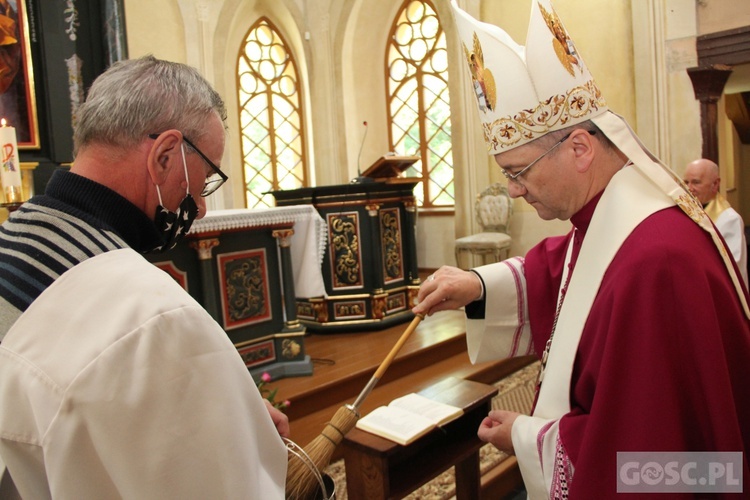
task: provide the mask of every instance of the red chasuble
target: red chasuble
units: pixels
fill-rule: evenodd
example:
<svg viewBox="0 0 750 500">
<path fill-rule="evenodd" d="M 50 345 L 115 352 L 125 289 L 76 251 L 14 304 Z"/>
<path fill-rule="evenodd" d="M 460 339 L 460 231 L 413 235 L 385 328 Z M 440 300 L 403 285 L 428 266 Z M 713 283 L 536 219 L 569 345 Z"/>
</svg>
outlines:
<svg viewBox="0 0 750 500">
<path fill-rule="evenodd" d="M 626 239 L 606 271 L 584 327 L 573 370 L 571 386 L 571 411 L 560 420 L 560 434 L 564 450 L 574 467 L 569 499 L 613 498 L 617 487 L 617 452 L 722 451 L 748 453 L 750 443 L 750 328 L 724 265 L 709 236 L 676 207 L 657 212 L 645 220 Z M 553 323 L 567 245 L 574 232 L 567 236 L 547 239 L 526 254 L 525 271 L 528 288 L 530 322 L 536 352 L 543 351 Z M 573 250 L 575 258 L 599 198 L 595 199 L 572 218 L 578 243 Z M 745 457 L 742 471 L 745 495 L 750 494 L 750 470 Z M 573 273 L 586 272 L 586 262 L 574 262 Z M 681 496 L 658 494 L 659 499 Z"/>
</svg>

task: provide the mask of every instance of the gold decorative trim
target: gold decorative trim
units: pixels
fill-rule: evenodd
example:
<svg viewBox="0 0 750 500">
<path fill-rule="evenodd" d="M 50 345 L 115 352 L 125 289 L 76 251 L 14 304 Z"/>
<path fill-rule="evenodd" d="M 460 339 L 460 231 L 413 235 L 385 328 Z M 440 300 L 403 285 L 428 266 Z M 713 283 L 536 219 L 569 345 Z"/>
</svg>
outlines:
<svg viewBox="0 0 750 500">
<path fill-rule="evenodd" d="M 353 200 L 343 200 L 341 195 L 336 195 L 327 197 L 335 200 L 328 202 L 320 202 L 325 197 L 320 197 L 316 198 L 315 208 L 325 208 L 360 207 L 366 207 L 373 202 L 369 199 Z M 414 200 L 414 196 L 397 196 L 381 197 L 382 193 L 378 193 L 378 204 L 382 206 L 389 203 L 393 203 L 406 202 L 410 200 Z"/>
<path fill-rule="evenodd" d="M 564 28 L 556 12 L 552 9 L 548 11 L 539 3 L 539 7 L 543 18 L 553 37 L 552 42 L 553 49 L 561 64 L 568 72 L 573 77 L 575 77 L 575 71 L 576 67 L 581 73 L 583 71 L 579 57 L 572 40 Z"/>
<path fill-rule="evenodd" d="M 387 306 L 386 301 L 387 296 L 383 295 L 378 296 L 374 296 L 371 303 L 372 313 L 372 317 L 377 320 L 381 320 L 385 317 L 386 313 Z"/>
<path fill-rule="evenodd" d="M 358 212 L 341 212 L 336 214 L 327 214 L 330 263 L 332 286 L 334 290 L 345 289 L 362 288 L 364 283 L 362 265 L 362 257 L 360 243 L 360 225 Z"/>
<path fill-rule="evenodd" d="M 375 294 L 388 294 L 388 295 L 400 292 L 406 289 L 414 288 L 418 289 L 420 287 L 404 286 L 390 288 L 387 290 L 379 289 L 375 290 L 371 293 L 336 295 L 329 295 L 325 298 L 308 298 L 303 300 L 306 302 L 333 302 L 343 300 L 348 300 L 367 299 L 371 297 Z"/>
<path fill-rule="evenodd" d="M 359 300 L 361 301 L 333 302 L 334 322 L 343 319 L 361 319 L 366 318 L 367 314 L 366 300 Z"/>
<path fill-rule="evenodd" d="M 28 96 L 29 100 L 27 104 L 29 108 L 31 120 L 29 125 L 30 129 L 30 142 L 18 144 L 18 150 L 37 150 L 41 148 L 40 134 L 36 101 L 36 91 L 34 71 L 31 49 L 31 42 L 37 42 L 37 37 L 36 32 L 31 30 L 29 14 L 25 2 L 20 2 L 19 15 L 21 24 L 19 28 L 23 33 L 23 70 L 25 74 Z"/>
<path fill-rule="evenodd" d="M 234 343 L 235 348 L 240 348 L 257 343 L 269 340 L 287 338 L 304 337 L 305 332 L 297 332 L 293 333 L 278 333 L 264 336 L 241 342 Z"/>
<path fill-rule="evenodd" d="M 598 111 L 606 108 L 607 104 L 600 91 L 592 79 L 581 86 L 572 89 L 566 94 L 558 94 L 540 102 L 536 108 L 523 110 L 515 115 L 501 118 L 489 123 L 483 122 L 484 135 L 489 151 L 496 151 L 541 137 L 553 129 L 559 129 L 575 123 L 588 116 L 593 117 Z"/>
<path fill-rule="evenodd" d="M 301 345 L 295 340 L 286 339 L 282 341 L 281 349 L 282 347 L 282 358 L 291 360 L 292 359 L 297 358 L 302 351 Z"/>
<path fill-rule="evenodd" d="M 407 290 L 408 308 L 410 309 L 416 306 L 418 302 L 417 300 L 419 288 L 417 287 L 409 287 L 408 292 Z"/>
<path fill-rule="evenodd" d="M 313 308 L 316 315 L 316 321 L 321 322 L 319 323 L 324 323 L 328 322 L 329 318 L 329 314 L 328 307 L 326 302 L 313 302 Z"/>
<path fill-rule="evenodd" d="M 402 242 L 401 219 L 399 208 L 395 207 L 386 209 L 380 210 L 380 225 L 383 265 L 383 270 L 384 282 L 387 285 L 404 280 L 404 267 Z"/>
<path fill-rule="evenodd" d="M 366 299 L 371 296 L 368 292 L 363 294 L 357 294 L 335 295 L 329 295 L 323 299 L 307 299 L 308 301 L 313 302 L 329 302 L 333 300 L 347 300 Z"/>
<path fill-rule="evenodd" d="M 381 205 L 377 203 L 370 203 L 366 205 L 365 206 L 365 207 L 368 213 L 371 217 L 373 217 L 377 216 Z"/>
<path fill-rule="evenodd" d="M 287 248 L 291 247 L 291 239 L 294 234 L 294 229 L 282 229 L 280 230 L 276 230 L 272 231 L 272 236 L 278 240 L 278 245 L 283 248 Z"/>
<path fill-rule="evenodd" d="M 690 194 L 684 193 L 677 197 L 676 201 L 679 207 L 696 223 L 700 224 L 705 214 L 704 210 L 697 200 Z"/>
<path fill-rule="evenodd" d="M 385 304 L 386 304 L 385 313 L 389 315 L 397 312 L 402 311 L 407 309 L 408 299 L 406 292 L 403 292 L 398 294 L 390 295 L 386 297 Z"/>
<path fill-rule="evenodd" d="M 493 111 L 496 107 L 497 97 L 497 91 L 494 76 L 490 69 L 485 67 L 484 63 L 483 52 L 480 41 L 476 32 L 474 32 L 472 42 L 472 50 L 469 50 L 466 44 L 462 44 L 470 72 L 473 86 L 480 110 L 483 112 Z"/>
<path fill-rule="evenodd" d="M 198 254 L 199 260 L 205 261 L 206 260 L 211 260 L 213 256 L 212 253 L 212 249 L 220 244 L 219 239 L 217 238 L 211 238 L 207 239 L 203 239 L 196 241 L 192 241 L 188 243 L 189 247 L 193 248 Z"/>
<path fill-rule="evenodd" d="M 697 199 L 691 193 L 684 193 L 675 198 L 676 203 L 682 210 L 688 216 L 696 223 L 713 236 L 712 225 L 710 219 Z M 720 244 L 716 244 L 716 246 L 725 260 L 725 262 L 729 255 L 724 245 Z"/>
<path fill-rule="evenodd" d="M 352 326 L 361 325 L 369 325 L 386 321 L 393 321 L 405 316 L 414 316 L 410 309 L 409 309 L 389 315 L 385 315 L 382 319 L 349 320 L 330 321 L 320 321 L 302 320 L 302 323 L 312 327 L 318 327 L 322 326 L 327 327 Z"/>
</svg>

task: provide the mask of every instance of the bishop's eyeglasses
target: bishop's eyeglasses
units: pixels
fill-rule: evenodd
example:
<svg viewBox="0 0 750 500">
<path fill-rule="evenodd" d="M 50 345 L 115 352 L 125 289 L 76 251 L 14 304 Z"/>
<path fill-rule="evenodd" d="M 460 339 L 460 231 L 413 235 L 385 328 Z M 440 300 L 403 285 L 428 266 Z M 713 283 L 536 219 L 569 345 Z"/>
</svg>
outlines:
<svg viewBox="0 0 750 500">
<path fill-rule="evenodd" d="M 501 167 L 501 171 L 502 173 L 508 181 L 512 181 L 518 184 L 522 184 L 519 178 L 538 162 L 555 149 L 566 141 L 571 136 L 572 132 L 563 137 L 546 151 L 541 155 L 519 171 L 513 174 L 509 173 L 505 168 Z M 586 130 L 590 135 L 594 135 L 597 132 L 594 130 Z"/>
</svg>

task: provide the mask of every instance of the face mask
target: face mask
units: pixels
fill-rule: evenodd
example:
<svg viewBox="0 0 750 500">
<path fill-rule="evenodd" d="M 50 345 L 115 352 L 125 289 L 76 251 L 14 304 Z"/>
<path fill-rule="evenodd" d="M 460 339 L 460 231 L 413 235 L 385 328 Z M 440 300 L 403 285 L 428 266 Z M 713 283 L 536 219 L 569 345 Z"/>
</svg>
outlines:
<svg viewBox="0 0 750 500">
<path fill-rule="evenodd" d="M 151 251 L 156 252 L 160 252 L 168 250 L 174 247 L 178 241 L 184 237 L 187 233 L 198 214 L 198 208 L 193 198 L 188 189 L 186 189 L 186 195 L 180 204 L 176 212 L 172 212 L 164 208 L 158 184 L 157 187 L 157 193 L 159 200 L 159 205 L 157 206 L 154 220 L 157 230 L 162 234 L 164 243 Z M 188 174 L 185 157 L 184 146 L 181 144 L 181 149 L 186 181 L 189 187 Z"/>
</svg>

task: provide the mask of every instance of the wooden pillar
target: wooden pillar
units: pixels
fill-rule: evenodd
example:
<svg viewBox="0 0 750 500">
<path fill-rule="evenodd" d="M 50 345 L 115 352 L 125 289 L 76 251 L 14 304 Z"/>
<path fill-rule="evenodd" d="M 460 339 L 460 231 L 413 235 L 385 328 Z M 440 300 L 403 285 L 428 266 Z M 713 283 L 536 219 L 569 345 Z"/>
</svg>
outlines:
<svg viewBox="0 0 750 500">
<path fill-rule="evenodd" d="M 271 235 L 277 239 L 277 243 L 280 251 L 280 263 L 283 287 L 283 299 L 286 317 L 284 331 L 298 331 L 302 328 L 297 317 L 296 304 L 296 296 L 292 266 L 291 247 L 291 238 L 294 233 L 294 229 L 285 229 L 283 230 L 274 230 Z"/>
<path fill-rule="evenodd" d="M 700 67 L 688 68 L 687 71 L 693 85 L 695 96 L 700 102 L 701 116 L 702 146 L 702 157 L 718 163 L 718 132 L 717 128 L 718 118 L 717 104 L 723 93 L 724 87 L 732 71 L 731 67 L 719 63 L 708 67 Z"/>
<path fill-rule="evenodd" d="M 380 205 L 376 203 L 366 204 L 366 209 L 371 219 L 370 229 L 371 229 L 371 246 L 370 250 L 373 256 L 370 262 L 374 265 L 371 270 L 373 294 L 377 295 L 383 293 L 384 289 L 384 281 L 383 260 L 381 228 L 380 213 Z"/>
<path fill-rule="evenodd" d="M 206 238 L 195 241 L 190 241 L 189 246 L 197 252 L 200 263 L 202 299 L 203 306 L 214 320 L 222 324 L 222 319 L 217 304 L 216 299 L 221 292 L 217 289 L 217 281 L 215 269 L 213 262 L 213 248 L 219 245 L 219 238 Z"/>
<path fill-rule="evenodd" d="M 404 236 L 405 246 L 408 252 L 408 282 L 412 285 L 419 285 L 421 282 L 418 271 L 416 234 L 417 226 L 417 203 L 415 197 L 404 202 L 406 215 L 406 222 L 404 230 Z"/>
</svg>

